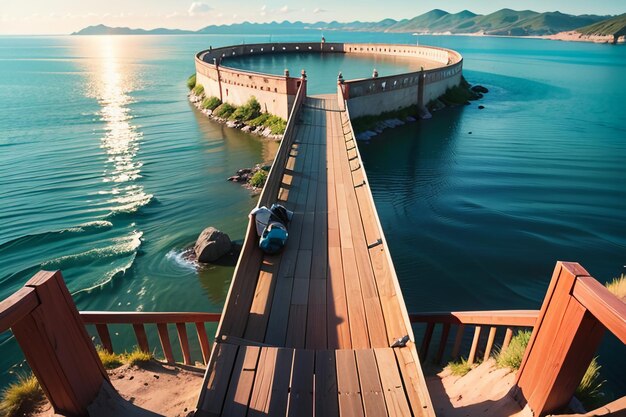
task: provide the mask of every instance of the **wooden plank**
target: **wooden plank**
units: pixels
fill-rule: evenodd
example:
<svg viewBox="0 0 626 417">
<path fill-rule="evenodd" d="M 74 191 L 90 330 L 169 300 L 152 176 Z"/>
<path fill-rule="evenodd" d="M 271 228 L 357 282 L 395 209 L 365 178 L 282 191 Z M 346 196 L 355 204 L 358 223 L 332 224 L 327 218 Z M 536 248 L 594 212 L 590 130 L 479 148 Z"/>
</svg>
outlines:
<svg viewBox="0 0 626 417">
<path fill-rule="evenodd" d="M 184 312 L 139 312 L 135 311 L 131 312 L 101 311 L 82 311 L 78 313 L 83 323 L 88 324 L 156 324 L 161 323 L 165 324 L 179 322 L 219 322 L 222 313 Z"/>
<path fill-rule="evenodd" d="M 327 279 L 311 279 L 309 289 L 308 311 L 307 315 L 306 332 L 306 347 L 310 349 L 325 349 L 327 346 L 327 305 L 326 301 Z"/>
<path fill-rule="evenodd" d="M 341 417 L 364 417 L 363 405 L 358 376 L 354 350 L 336 350 L 337 383 L 339 398 L 339 409 Z"/>
<path fill-rule="evenodd" d="M 403 386 L 402 378 L 400 376 L 397 361 L 393 349 L 389 348 L 378 348 L 374 350 L 377 362 L 386 403 L 388 413 L 390 417 L 399 416 L 412 416 Z"/>
<path fill-rule="evenodd" d="M 483 358 L 483 361 L 487 361 L 489 359 L 494 342 L 497 328 L 493 326 L 492 326 L 489 333 L 488 338 L 487 344 L 485 350 Z"/>
<path fill-rule="evenodd" d="M 474 363 L 475 358 L 477 351 L 481 330 L 481 326 L 476 326 L 470 351 L 468 358 L 468 362 L 470 365 Z"/>
<path fill-rule="evenodd" d="M 16 323 L 29 314 L 39 305 L 39 301 L 36 295 L 35 289 L 31 287 L 22 287 L 10 296 L 0 302 L 0 332 L 4 332 L 10 328 Z"/>
<path fill-rule="evenodd" d="M 347 304 L 345 285 L 341 255 L 341 249 L 337 247 L 329 247 L 329 262 L 327 286 L 327 305 L 328 347 L 334 349 L 343 349 L 352 347 Z"/>
<path fill-rule="evenodd" d="M 103 347 L 108 353 L 113 353 L 113 346 L 107 324 L 96 324 L 95 326 L 99 337 Z"/>
<path fill-rule="evenodd" d="M 426 384 L 424 375 L 422 370 L 414 347 L 406 347 L 393 349 L 395 354 L 402 379 L 404 384 L 405 392 L 414 415 L 422 417 L 435 417 L 434 408 Z"/>
<path fill-rule="evenodd" d="M 579 277 L 576 281 L 573 291 L 573 296 L 588 310 L 612 333 L 626 345 L 626 302 L 619 299 L 604 286 L 592 277 Z"/>
<path fill-rule="evenodd" d="M 366 417 L 386 417 L 387 413 L 384 394 L 380 380 L 379 372 L 373 350 L 368 349 L 355 350 L 360 386 L 363 399 L 364 412 Z"/>
<path fill-rule="evenodd" d="M 291 375 L 289 399 L 287 416 L 302 417 L 313 416 L 313 400 L 314 366 L 315 352 L 311 350 L 299 349 L 294 351 L 293 367 Z"/>
<path fill-rule="evenodd" d="M 512 338 L 513 334 L 513 328 L 512 330 L 509 326 L 506 330 L 504 339 L 502 344 L 501 351 L 504 352 L 508 347 Z"/>
<path fill-rule="evenodd" d="M 457 330 L 455 338 L 455 340 L 452 352 L 452 359 L 455 360 L 458 358 L 462 341 L 464 333 L 465 327 L 465 325 L 461 324 L 457 326 Z"/>
<path fill-rule="evenodd" d="M 420 356 L 422 360 L 426 360 L 428 355 L 429 346 L 431 341 L 434 329 L 434 323 L 428 323 L 427 326 L 423 339 L 422 344 L 420 350 Z"/>
<path fill-rule="evenodd" d="M 84 414 L 87 407 L 97 395 L 103 382 L 110 380 L 97 354 L 93 343 L 78 313 L 60 272 L 40 271 L 24 285 L 33 289 L 40 305 L 12 325 L 12 330 L 27 360 L 41 384 L 46 394 L 57 411 L 66 414 Z M 22 314 L 22 308 L 9 308 L 9 316 Z M 26 296 L 28 305 L 32 296 Z M 31 290 L 23 293 L 32 294 Z"/>
<path fill-rule="evenodd" d="M 210 362 L 206 372 L 207 377 L 207 381 L 199 409 L 208 416 L 219 416 L 221 413 L 232 372 L 238 348 L 237 346 L 218 342 L 214 344 L 214 351 Z"/>
<path fill-rule="evenodd" d="M 449 323 L 445 323 L 443 326 L 442 332 L 438 349 L 435 361 L 435 363 L 440 364 L 442 363 L 443 356 L 445 351 L 449 335 L 451 326 Z"/>
<path fill-rule="evenodd" d="M 290 378 L 293 360 L 293 350 L 284 348 L 264 347 L 261 350 L 257 371 L 248 412 L 248 417 L 273 415 L 286 415 Z"/>
<path fill-rule="evenodd" d="M 222 415 L 232 417 L 245 417 L 248 410 L 251 395 L 261 348 L 254 346 L 240 346 L 236 361 L 234 365 L 232 376 L 228 385 L 228 391 L 225 398 Z"/>
<path fill-rule="evenodd" d="M 249 313 L 249 317 L 244 335 L 246 339 L 260 342 L 264 341 L 266 331 L 270 313 L 275 287 L 277 280 L 278 265 L 280 261 L 280 257 L 276 256 L 266 256 L 260 271 L 255 292 Z"/>
<path fill-rule="evenodd" d="M 204 322 L 195 322 L 196 332 L 201 349 L 204 364 L 208 364 L 210 357 L 210 345 L 208 339 Z"/>
<path fill-rule="evenodd" d="M 185 323 L 176 323 L 177 332 L 179 341 L 183 355 L 184 363 L 187 365 L 192 365 L 188 337 Z"/>
<path fill-rule="evenodd" d="M 323 350 L 319 350 L 315 352 L 315 386 L 314 390 L 315 394 L 315 417 L 339 417 L 339 411 L 335 351 Z"/>
<path fill-rule="evenodd" d="M 139 349 L 144 352 L 149 352 L 150 350 L 146 333 L 145 328 L 143 324 L 133 324 L 132 326 L 135 334 Z"/>
<path fill-rule="evenodd" d="M 167 362 L 171 364 L 175 363 L 175 359 L 173 353 L 169 336 L 169 333 L 167 328 L 167 324 L 163 323 L 158 323 L 157 326 L 158 333 L 163 352 Z"/>
<path fill-rule="evenodd" d="M 475 311 L 453 312 L 434 312 L 414 313 L 408 314 L 412 323 L 426 322 L 430 322 L 454 324 L 468 324 L 496 326 L 516 326 L 533 327 L 539 313 L 539 310 L 498 310 L 496 311 Z"/>
</svg>

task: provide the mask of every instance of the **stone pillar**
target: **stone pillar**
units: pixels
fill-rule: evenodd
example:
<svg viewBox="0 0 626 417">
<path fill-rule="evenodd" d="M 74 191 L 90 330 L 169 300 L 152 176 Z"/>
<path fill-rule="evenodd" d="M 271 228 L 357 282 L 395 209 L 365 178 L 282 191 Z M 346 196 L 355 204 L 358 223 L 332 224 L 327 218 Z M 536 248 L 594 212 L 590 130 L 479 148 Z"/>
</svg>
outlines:
<svg viewBox="0 0 626 417">
<path fill-rule="evenodd" d="M 220 72 L 219 67 L 219 63 L 217 62 L 217 58 L 213 58 L 215 67 L 217 73 L 217 77 L 219 94 L 219 98 L 221 102 L 223 102 L 223 98 L 222 89 Z"/>
</svg>

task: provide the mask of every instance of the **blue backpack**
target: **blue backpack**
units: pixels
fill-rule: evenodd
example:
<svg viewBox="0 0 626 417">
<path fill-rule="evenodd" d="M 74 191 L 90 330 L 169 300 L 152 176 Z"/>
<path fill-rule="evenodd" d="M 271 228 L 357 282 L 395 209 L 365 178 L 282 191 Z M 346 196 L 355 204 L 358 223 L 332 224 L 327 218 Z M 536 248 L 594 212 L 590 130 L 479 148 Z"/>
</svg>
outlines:
<svg viewBox="0 0 626 417">
<path fill-rule="evenodd" d="M 275 254 L 281 251 L 286 244 L 288 236 L 287 228 L 281 222 L 271 222 L 264 230 L 259 242 L 259 247 L 266 253 L 271 254 Z"/>
</svg>

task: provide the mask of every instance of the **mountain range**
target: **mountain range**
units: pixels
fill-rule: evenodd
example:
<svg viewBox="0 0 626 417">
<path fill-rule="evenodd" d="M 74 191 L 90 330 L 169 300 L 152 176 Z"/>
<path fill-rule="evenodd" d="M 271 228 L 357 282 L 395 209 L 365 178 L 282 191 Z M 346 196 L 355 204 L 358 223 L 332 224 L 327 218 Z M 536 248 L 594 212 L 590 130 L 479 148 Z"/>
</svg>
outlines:
<svg viewBox="0 0 626 417">
<path fill-rule="evenodd" d="M 619 16 L 575 15 L 564 14 L 557 11 L 541 13 L 529 10 L 516 11 L 511 9 L 502 9 L 488 15 L 479 15 L 467 10 L 452 14 L 439 9 L 435 9 L 410 19 L 395 20 L 385 19 L 375 22 L 339 22 L 335 21 L 325 22 L 306 23 L 299 21 L 291 22 L 287 21 L 266 23 L 256 23 L 246 22 L 227 25 L 210 25 L 196 31 L 159 28 L 150 30 L 121 27 L 109 27 L 104 25 L 90 26 L 71 35 L 139 34 L 275 34 L 308 29 L 408 33 L 431 34 L 443 33 L 460 34 L 479 33 L 489 35 L 520 36 L 545 36 L 567 31 L 580 31 L 585 30 L 587 35 L 594 34 L 612 35 L 626 32 L 626 13 Z"/>
</svg>

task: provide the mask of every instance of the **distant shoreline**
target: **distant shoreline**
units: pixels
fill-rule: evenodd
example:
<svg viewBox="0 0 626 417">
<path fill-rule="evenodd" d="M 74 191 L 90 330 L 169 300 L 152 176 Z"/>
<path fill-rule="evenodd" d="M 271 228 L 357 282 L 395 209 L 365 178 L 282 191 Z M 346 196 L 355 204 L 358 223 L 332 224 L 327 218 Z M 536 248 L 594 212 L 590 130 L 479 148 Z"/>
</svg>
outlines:
<svg viewBox="0 0 626 417">
<path fill-rule="evenodd" d="M 530 39 L 536 39 L 551 40 L 571 42 L 582 42 L 604 44 L 626 44 L 626 36 L 620 36 L 616 42 L 613 41 L 613 35 L 585 35 L 575 31 L 568 31 L 550 35 L 527 35 L 523 36 L 505 35 L 498 35 L 479 33 L 424 33 L 417 35 L 434 36 L 456 36 L 479 37 L 507 38 Z"/>
</svg>

